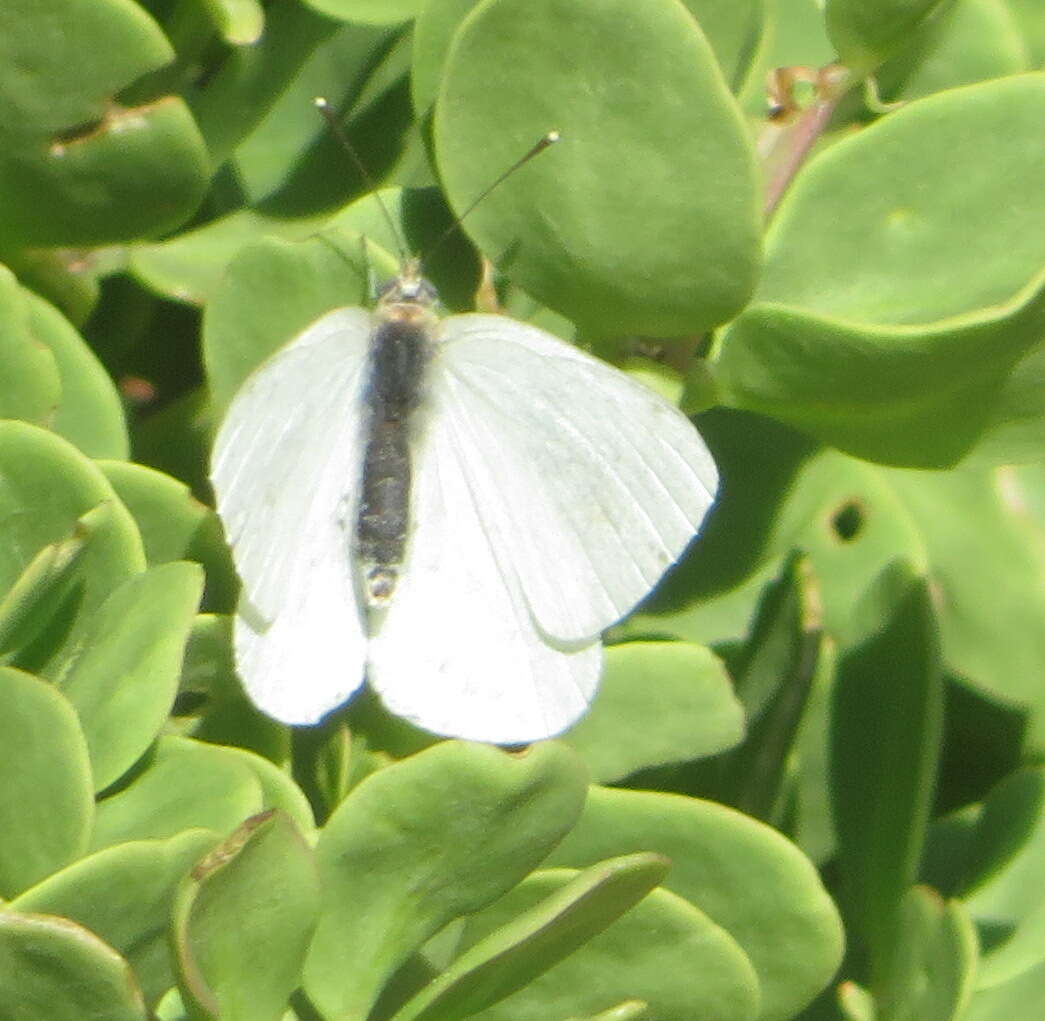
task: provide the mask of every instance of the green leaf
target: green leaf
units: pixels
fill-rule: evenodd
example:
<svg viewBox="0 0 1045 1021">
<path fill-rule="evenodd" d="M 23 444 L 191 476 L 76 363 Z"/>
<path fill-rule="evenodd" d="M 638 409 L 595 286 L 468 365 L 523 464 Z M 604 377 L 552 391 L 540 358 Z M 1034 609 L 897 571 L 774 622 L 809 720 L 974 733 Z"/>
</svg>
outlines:
<svg viewBox="0 0 1045 1021">
<path fill-rule="evenodd" d="M 734 93 L 738 92 L 747 77 L 753 60 L 763 39 L 768 20 L 766 0 L 736 0 L 728 5 L 715 0 L 683 0 L 710 43 L 727 82 Z"/>
<path fill-rule="evenodd" d="M 436 99 L 446 57 L 458 27 L 473 8 L 477 6 L 478 0 L 429 0 L 420 12 L 413 29 L 411 88 L 414 109 L 419 119 L 427 114 Z M 728 5 L 715 0 L 683 0 L 711 45 L 726 80 L 736 88 L 744 78 L 763 26 L 763 0 L 736 0 Z"/>
<path fill-rule="evenodd" d="M 337 18 L 365 23 L 386 24 L 395 24 L 412 18 L 420 11 L 424 4 L 424 0 L 304 0 L 308 5 L 316 10 L 333 18 Z"/>
<path fill-rule="evenodd" d="M 479 940 L 465 935 L 466 948 L 452 964 L 395 1015 L 395 1021 L 455 1021 L 472 1016 L 522 988 L 603 931 L 645 897 L 663 879 L 671 863 L 657 855 L 633 855 L 598 864 L 579 873 L 555 874 L 553 878 L 567 880 L 561 889 Z M 539 884 L 543 874 L 537 873 L 524 882 Z"/>
<path fill-rule="evenodd" d="M 876 74 L 879 95 L 888 101 L 913 100 L 947 89 L 1030 70 L 1026 50 L 1015 19 L 1007 5 L 996 0 L 962 0 L 944 6 L 905 39 L 904 44 Z"/>
<path fill-rule="evenodd" d="M 126 458 L 129 452 L 127 429 L 122 405 L 114 384 L 105 369 L 83 339 L 61 313 L 41 298 L 25 291 L 32 337 L 52 353 L 60 382 L 60 396 L 55 410 L 48 423 L 51 428 L 91 457 Z"/>
<path fill-rule="evenodd" d="M 874 1000 L 870 992 L 863 987 L 852 981 L 845 981 L 838 986 L 838 1006 L 847 1021 L 877 1021 L 877 1012 Z"/>
<path fill-rule="evenodd" d="M 5 541 L 0 544 L 0 591 L 7 591 L 43 547 L 67 539 L 87 512 L 104 503 L 107 511 L 91 517 L 89 540 L 77 566 L 80 581 L 60 610 L 59 619 L 30 651 L 20 653 L 19 664 L 42 672 L 46 664 L 64 658 L 82 637 L 90 616 L 114 588 L 144 567 L 144 553 L 134 523 L 97 467 L 66 441 L 49 432 L 17 421 L 0 422 L 0 520 L 4 521 Z"/>
<path fill-rule="evenodd" d="M 1045 64 L 1045 9 L 1035 0 L 1008 0 L 1006 5 L 1019 24 L 1023 40 L 1028 52 L 1032 66 L 1041 69 Z"/>
<path fill-rule="evenodd" d="M 947 0 L 827 0 L 825 13 L 828 31 L 842 61 L 862 76 L 872 71 L 908 39 L 911 32 L 938 8 L 944 5 Z"/>
<path fill-rule="evenodd" d="M 337 27 L 335 23 L 296 3 L 270 5 L 266 13 L 265 31 L 255 45 L 238 48 L 223 61 L 213 74 L 204 78 L 189 93 L 190 106 L 209 153 L 212 166 L 220 167 L 266 114 L 319 44 L 333 35 Z"/>
<path fill-rule="evenodd" d="M 223 746 L 220 750 L 226 762 L 238 762 L 251 771 L 261 790 L 261 802 L 265 809 L 275 809 L 288 818 L 302 835 L 314 843 L 315 822 L 310 804 L 302 791 L 285 771 L 267 759 L 245 748 Z"/>
<path fill-rule="evenodd" d="M 0 897 L 9 898 L 80 857 L 86 849 L 94 811 L 87 746 L 75 715 L 68 702 L 45 681 L 9 667 L 0 667 L 0 831 L 5 835 L 0 843 Z"/>
<path fill-rule="evenodd" d="M 127 959 L 148 1002 L 154 1002 L 174 982 L 167 949 L 167 935 L 175 888 L 196 861 L 216 844 L 216 835 L 196 829 L 165 841 L 128 842 L 99 852 L 78 861 L 27 890 L 9 905 L 12 910 L 63 916 L 91 930 Z"/>
<path fill-rule="evenodd" d="M 45 915 L 26 915 L 5 911 L 0 914 L 0 1016 L 11 1018 L 46 1018 L 50 1021 L 147 1021 L 148 1013 L 129 966 L 114 950 L 88 930 L 64 919 Z"/>
<path fill-rule="evenodd" d="M 973 926 L 959 901 L 944 902 L 933 890 L 917 885 L 904 896 L 898 921 L 897 937 L 885 985 L 878 997 L 878 1021 L 955 1021 L 964 1017 L 972 992 L 978 957 L 978 943 Z"/>
<path fill-rule="evenodd" d="M 300 980 L 300 972 L 319 908 L 320 888 L 310 849 L 285 815 L 274 812 L 254 817 L 205 857 L 184 882 L 173 914 L 172 941 L 177 958 L 182 997 L 205 1016 L 226 1021 L 280 1021 L 288 1000 Z"/>
<path fill-rule="evenodd" d="M 168 715 L 176 692 L 183 654 L 202 589 L 203 577 L 198 565 L 180 562 L 156 566 L 128 580 L 109 596 L 88 622 L 78 649 L 54 671 L 56 681 L 77 712 L 89 746 L 96 790 L 102 790 L 125 773 L 151 744 Z"/>
<path fill-rule="evenodd" d="M 261 784 L 252 765 L 226 749 L 183 738 L 162 737 L 144 767 L 128 785 L 98 803 L 91 843 L 92 848 L 98 849 L 133 840 L 166 839 L 190 829 L 206 829 L 222 835 L 229 833 L 244 820 L 265 808 Z"/>
<path fill-rule="evenodd" d="M 759 1015 L 759 983 L 750 962 L 731 937 L 685 899 L 658 888 L 611 925 L 507 999 L 473 1016 L 488 1021 L 534 1021 L 597 1013 L 609 1004 L 636 999 L 649 1004 L 651 1015 L 663 1021 L 753 1021 Z M 469 920 L 464 932 L 465 956 L 481 947 L 480 939 L 495 941 L 530 912 L 539 911 L 548 899 L 562 896 L 575 872 L 556 868 L 535 873 L 490 907 Z M 634 1006 L 624 1016 L 633 1016 Z"/>
<path fill-rule="evenodd" d="M 910 105 L 825 150 L 804 169 L 781 205 L 768 235 L 766 269 L 754 302 L 725 332 L 714 371 L 724 402 L 777 417 L 859 456 L 896 464 L 939 467 L 954 464 L 988 428 L 1003 385 L 1019 359 L 1039 341 L 1045 317 L 1045 275 L 1038 238 L 1045 232 L 1045 204 L 1040 201 L 1038 169 L 1045 155 L 1037 115 L 1045 98 L 1045 74 L 1017 76 L 955 90 Z M 844 224 L 846 229 L 824 232 L 823 224 Z M 958 165 L 972 168 L 961 175 L 951 172 Z"/>
<path fill-rule="evenodd" d="M 838 914 L 810 862 L 790 842 L 769 827 L 718 804 L 675 795 L 592 788 L 580 821 L 545 864 L 580 868 L 614 856 L 644 851 L 664 854 L 674 865 L 663 886 L 701 910 L 736 941 L 752 963 L 761 986 L 761 1021 L 783 1021 L 791 1018 L 827 984 L 842 958 L 842 931 Z"/>
<path fill-rule="evenodd" d="M 963 901 L 982 931 L 994 942 L 1010 937 L 1026 919 L 1045 909 L 1045 893 L 1036 880 L 1045 864 L 1045 767 L 1028 767 L 1013 773 L 999 784 L 986 798 L 972 835 L 962 888 Z"/>
<path fill-rule="evenodd" d="M 207 154 L 189 111 L 180 99 L 164 96 L 131 108 L 119 105 L 117 95 L 144 74 L 165 64 L 173 55 L 165 36 L 141 7 L 129 0 L 10 0 L 0 12 L 0 37 L 3 41 L 0 82 L 0 180 L 0 234 L 8 244 L 67 245 L 123 240 L 171 229 L 186 219 L 201 201 L 207 182 Z"/>
<path fill-rule="evenodd" d="M 147 561 L 150 567 L 182 559 L 197 562 L 205 568 L 207 582 L 202 605 L 222 612 L 231 612 L 235 606 L 238 582 L 219 519 L 213 510 L 195 499 L 185 484 L 161 472 L 127 461 L 104 461 L 98 464 L 120 499 L 134 517 L 143 541 Z"/>
<path fill-rule="evenodd" d="M 203 6 L 223 39 L 231 45 L 249 45 L 257 42 L 263 32 L 265 15 L 260 0 L 204 0 Z"/>
<path fill-rule="evenodd" d="M 54 619 L 79 579 L 79 566 L 94 529 L 109 517 L 109 507 L 103 504 L 86 513 L 80 520 L 71 535 L 60 541 L 46 545 L 35 556 L 0 601 L 0 655 L 15 653 L 34 642 Z"/>
<path fill-rule="evenodd" d="M 737 692 L 746 712 L 747 732 L 743 745 L 713 765 L 715 797 L 757 818 L 771 821 L 784 783 L 786 770 L 818 665 L 823 637 L 820 592 L 807 557 L 793 556 L 779 580 L 766 591 L 738 670 Z"/>
<path fill-rule="evenodd" d="M 59 403 L 61 391 L 60 375 L 52 352 L 37 342 L 32 330 L 28 294 L 5 266 L 0 266 L 0 358 L 4 367 L 4 384 L 0 391 L 0 416 L 43 424 Z"/>
<path fill-rule="evenodd" d="M 475 911 L 508 890 L 540 862 L 576 821 L 585 797 L 584 769 L 569 750 L 553 742 L 537 744 L 517 755 L 476 743 L 444 742 L 368 777 L 341 803 L 324 828 L 315 851 L 325 894 L 320 920 L 305 969 L 305 991 L 321 1011 L 332 1016 L 356 1016 L 370 1009 L 387 978 L 428 938 L 458 916 Z"/>
<path fill-rule="evenodd" d="M 867 630 L 865 640 L 845 653 L 840 660 L 832 707 L 831 754 L 832 805 L 839 843 L 839 863 L 848 922 L 870 951 L 872 972 L 880 982 L 897 937 L 901 900 L 915 878 L 925 842 L 942 738 L 943 696 L 938 633 L 926 581 L 900 562 L 885 571 L 857 611 Z"/>
<path fill-rule="evenodd" d="M 945 662 L 964 681 L 988 697 L 1028 709 L 1026 749 L 1045 748 L 1045 693 L 1042 689 L 1040 627 L 1045 615 L 1045 528 L 1024 513 L 1019 488 L 1003 471 L 958 470 L 945 473 L 883 472 L 883 480 L 894 489 L 916 525 L 927 550 Z"/>
<path fill-rule="evenodd" d="M 664 337 L 699 332 L 734 315 L 750 295 L 759 261 L 757 191 L 752 153 L 744 128 L 707 41 L 685 9 L 673 0 L 650 0 L 639 10 L 628 0 L 494 0 L 478 6 L 460 27 L 448 56 L 434 123 L 438 169 L 454 209 L 461 211 L 552 128 L 561 132 L 561 141 L 493 191 L 463 225 L 484 252 L 535 298 L 594 334 L 642 333 Z"/>
<path fill-rule="evenodd" d="M 607 647 L 598 695 L 589 713 L 562 739 L 582 756 L 596 782 L 611 782 L 643 768 L 696 759 L 723 751 L 741 740 L 744 728 L 743 713 L 723 664 L 706 647 L 680 642 L 633 642 Z"/>
<path fill-rule="evenodd" d="M 175 300 L 203 306 L 220 294 L 225 270 L 241 251 L 251 245 L 281 240 L 300 241 L 312 235 L 329 217 L 326 213 L 287 220 L 250 209 L 241 209 L 193 229 L 181 232 L 161 241 L 140 244 L 131 249 L 128 268 L 144 286 L 157 293 Z"/>
<path fill-rule="evenodd" d="M 315 97 L 324 97 L 339 114 L 353 145 L 373 180 L 387 181 L 414 130 L 406 120 L 404 69 L 409 56 L 410 33 L 397 26 L 366 25 L 355 22 L 333 24 L 294 4 L 297 18 L 308 17 L 334 29 L 292 71 L 257 124 L 236 148 L 233 159 L 248 203 L 283 218 L 332 209 L 373 190 L 322 118 L 314 113 Z M 288 8 L 271 8 L 268 15 L 287 18 Z M 277 28 L 284 34 L 274 49 L 285 48 L 286 25 Z"/>
</svg>

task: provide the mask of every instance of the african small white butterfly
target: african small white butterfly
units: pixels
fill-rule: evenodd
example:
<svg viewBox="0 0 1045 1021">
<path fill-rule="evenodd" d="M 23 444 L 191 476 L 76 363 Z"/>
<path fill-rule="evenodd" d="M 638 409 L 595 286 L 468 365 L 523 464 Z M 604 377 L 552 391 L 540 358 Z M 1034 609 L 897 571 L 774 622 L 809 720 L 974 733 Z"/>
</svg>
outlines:
<svg viewBox="0 0 1045 1021">
<path fill-rule="evenodd" d="M 500 315 L 466 314 L 439 319 L 433 309 L 437 294 L 410 260 L 399 277 L 383 288 L 375 311 L 345 307 L 324 315 L 253 372 L 235 397 L 215 439 L 212 481 L 243 588 L 234 634 L 237 667 L 250 697 L 265 713 L 288 724 L 315 724 L 368 681 L 391 712 L 437 734 L 507 744 L 536 741 L 565 731 L 594 698 L 601 666 L 601 632 L 630 611 L 690 543 L 713 500 L 718 480 L 713 460 L 688 418 L 634 379 L 542 330 Z"/>
</svg>

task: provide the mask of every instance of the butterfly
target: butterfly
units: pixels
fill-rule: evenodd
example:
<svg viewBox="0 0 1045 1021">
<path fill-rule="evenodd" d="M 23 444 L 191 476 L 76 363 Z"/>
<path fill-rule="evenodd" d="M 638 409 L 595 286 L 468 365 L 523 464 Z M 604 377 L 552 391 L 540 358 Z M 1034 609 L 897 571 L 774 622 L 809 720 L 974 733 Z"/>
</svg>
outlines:
<svg viewBox="0 0 1045 1021">
<path fill-rule="evenodd" d="M 380 295 L 375 311 L 342 307 L 319 318 L 251 374 L 233 400 L 214 441 L 212 483 L 243 588 L 234 628 L 236 666 L 249 696 L 263 712 L 287 724 L 314 724 L 347 701 L 367 681 L 391 712 L 435 734 L 505 744 L 526 743 L 560 734 L 583 714 L 595 695 L 602 661 L 601 633 L 638 604 L 693 539 L 714 499 L 718 477 L 712 457 L 692 424 L 678 409 L 633 378 L 539 328 L 495 314 L 436 315 L 436 292 L 411 260 Z"/>
</svg>

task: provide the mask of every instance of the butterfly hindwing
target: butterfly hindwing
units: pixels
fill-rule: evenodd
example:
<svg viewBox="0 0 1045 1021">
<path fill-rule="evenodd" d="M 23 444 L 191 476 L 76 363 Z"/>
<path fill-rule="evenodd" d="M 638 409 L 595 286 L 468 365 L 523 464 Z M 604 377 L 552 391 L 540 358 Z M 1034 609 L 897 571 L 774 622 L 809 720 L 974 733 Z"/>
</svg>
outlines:
<svg viewBox="0 0 1045 1021">
<path fill-rule="evenodd" d="M 437 733 L 500 743 L 522 743 L 562 732 L 582 714 L 594 695 L 601 664 L 601 647 L 597 641 L 573 648 L 549 643 L 538 631 L 513 575 L 506 571 L 495 548 L 496 536 L 490 529 L 490 509 L 473 485 L 456 420 L 433 407 L 419 440 L 411 506 L 413 524 L 406 560 L 392 600 L 371 642 L 369 678 L 389 710 Z"/>
</svg>

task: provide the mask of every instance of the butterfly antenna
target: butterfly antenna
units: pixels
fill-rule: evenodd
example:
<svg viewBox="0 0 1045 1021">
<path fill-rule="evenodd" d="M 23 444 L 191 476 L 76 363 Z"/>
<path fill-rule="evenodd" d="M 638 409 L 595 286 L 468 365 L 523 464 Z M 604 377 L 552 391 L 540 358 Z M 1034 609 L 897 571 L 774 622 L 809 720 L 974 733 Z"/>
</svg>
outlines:
<svg viewBox="0 0 1045 1021">
<path fill-rule="evenodd" d="M 334 135 L 351 159 L 359 172 L 369 193 L 373 195 L 399 249 L 400 260 L 403 265 L 410 261 L 404 240 L 388 208 L 378 192 L 377 184 L 355 149 L 328 101 L 323 97 L 315 97 L 314 104 L 319 112 L 323 116 Z"/>
<path fill-rule="evenodd" d="M 459 229 L 465 218 L 500 185 L 513 174 L 532 159 L 540 154 L 549 147 L 560 140 L 561 136 L 557 130 L 551 130 L 545 135 L 526 153 L 504 171 L 476 197 L 442 234 L 431 247 L 426 257 L 430 257 L 434 251 L 438 249 L 455 230 Z"/>
</svg>

